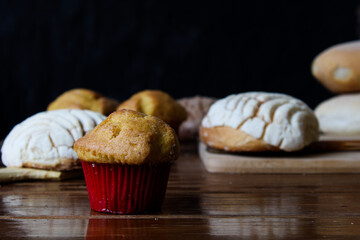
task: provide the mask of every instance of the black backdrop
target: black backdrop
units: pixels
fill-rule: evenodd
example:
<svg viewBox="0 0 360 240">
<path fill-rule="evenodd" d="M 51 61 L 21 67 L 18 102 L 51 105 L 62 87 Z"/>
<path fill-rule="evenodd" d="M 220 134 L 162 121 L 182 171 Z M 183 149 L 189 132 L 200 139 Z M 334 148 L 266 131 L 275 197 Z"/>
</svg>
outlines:
<svg viewBox="0 0 360 240">
<path fill-rule="evenodd" d="M 66 90 L 78 87 L 89 88 L 119 100 L 124 100 L 132 94 L 145 88 L 160 89 L 169 93 L 175 98 L 199 94 L 221 98 L 232 93 L 255 90 L 287 93 L 303 100 L 313 107 L 332 95 L 311 77 L 310 67 L 312 59 L 320 52 L 333 44 L 357 39 L 357 1 L 336 1 L 332 0 L 314 1 L 208 1 L 204 2 L 164 1 L 131 1 L 127 2 L 115 1 L 45 1 L 0 1 L 0 66 L 1 82 L 0 137 L 3 138 L 14 125 L 37 112 L 45 110 L 49 102 Z"/>
</svg>

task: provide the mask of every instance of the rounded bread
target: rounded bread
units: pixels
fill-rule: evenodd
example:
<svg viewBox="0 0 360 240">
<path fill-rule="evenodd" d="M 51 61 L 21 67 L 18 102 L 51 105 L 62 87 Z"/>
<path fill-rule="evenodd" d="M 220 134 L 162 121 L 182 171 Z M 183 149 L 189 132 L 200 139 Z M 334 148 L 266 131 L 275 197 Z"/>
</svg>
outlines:
<svg viewBox="0 0 360 240">
<path fill-rule="evenodd" d="M 235 95 L 231 95 L 214 103 L 210 108 L 207 114 L 204 118 L 200 130 L 200 136 L 203 142 L 209 146 L 227 151 L 274 151 L 278 150 L 289 151 L 296 151 L 317 140 L 319 136 L 318 123 L 314 114 L 306 104 L 299 100 L 285 94 L 258 92 L 249 92 Z"/>
<path fill-rule="evenodd" d="M 69 170 L 80 167 L 78 159 L 73 147 L 74 142 L 91 130 L 98 124 L 105 119 L 105 116 L 99 113 L 87 110 L 68 109 L 38 113 L 28 118 L 14 127 L 5 139 L 1 150 L 2 154 L 2 161 L 5 166 L 10 167 L 26 167 L 56 170 Z"/>
<path fill-rule="evenodd" d="M 201 121 L 208 111 L 210 107 L 216 100 L 215 98 L 200 96 L 193 96 L 195 97 L 190 97 L 179 99 L 176 101 L 185 108 L 188 114 L 187 119 L 183 122 L 181 124 L 179 128 L 179 136 L 180 140 L 193 140 L 198 139 L 199 134 L 199 130 L 201 123 Z"/>
<path fill-rule="evenodd" d="M 104 121 L 83 137 L 76 141 L 74 148 L 79 158 L 84 161 L 97 163 L 120 164 L 136 165 L 145 164 L 154 164 L 164 162 L 170 162 L 176 160 L 179 154 L 179 143 L 175 131 L 167 124 L 162 120 L 156 117 L 131 110 L 123 109 L 109 115 Z"/>
<path fill-rule="evenodd" d="M 312 72 L 313 76 L 329 90 L 335 93 L 342 93 L 355 92 L 360 91 L 360 69 L 359 65 L 360 59 L 360 41 L 353 41 L 336 45 L 325 50 L 317 56 L 314 60 L 312 64 Z"/>
<path fill-rule="evenodd" d="M 61 109 L 85 109 L 101 113 L 101 114 L 108 115 L 114 111 L 115 111 L 119 103 L 118 101 L 105 97 L 98 93 L 94 91 L 86 89 L 74 89 L 67 91 L 62 94 L 52 102 L 49 105 L 47 109 L 49 111 Z"/>
<path fill-rule="evenodd" d="M 319 121 L 320 130 L 325 133 L 330 133 L 340 135 L 355 135 L 360 134 L 360 94 L 358 93 L 356 94 L 348 94 L 336 96 L 325 101 L 319 104 L 315 109 L 315 113 Z"/>
<path fill-rule="evenodd" d="M 178 103 L 168 94 L 164 92 L 157 90 L 144 90 L 133 95 L 127 100 L 123 102 L 118 106 L 117 110 L 128 109 L 136 111 L 157 117 L 163 120 L 176 130 L 177 130 L 179 126 L 187 117 L 187 113 L 185 109 Z"/>
</svg>

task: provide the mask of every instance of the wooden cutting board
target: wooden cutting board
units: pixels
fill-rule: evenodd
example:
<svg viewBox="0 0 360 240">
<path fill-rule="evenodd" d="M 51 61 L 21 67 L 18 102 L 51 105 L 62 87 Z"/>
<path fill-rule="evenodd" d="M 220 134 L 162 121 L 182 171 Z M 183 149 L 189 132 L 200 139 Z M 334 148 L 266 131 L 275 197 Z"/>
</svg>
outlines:
<svg viewBox="0 0 360 240">
<path fill-rule="evenodd" d="M 200 141 L 199 146 L 199 154 L 207 171 L 217 173 L 293 173 L 360 173 L 360 149 L 356 151 L 307 152 L 287 153 L 283 152 L 271 153 L 254 153 L 248 154 L 226 153 L 210 149 Z M 325 136 L 320 141 L 329 140 L 332 138 Z M 335 140 L 339 140 L 338 136 Z M 352 137 L 350 140 L 354 140 Z"/>
<path fill-rule="evenodd" d="M 78 178 L 83 176 L 83 174 L 82 169 L 70 171 L 53 171 L 36 169 L 26 168 L 11 168 L 6 167 L 4 168 L 0 168 L 0 183 L 19 181 L 32 180 L 45 180 L 58 181 L 66 179 Z"/>
</svg>

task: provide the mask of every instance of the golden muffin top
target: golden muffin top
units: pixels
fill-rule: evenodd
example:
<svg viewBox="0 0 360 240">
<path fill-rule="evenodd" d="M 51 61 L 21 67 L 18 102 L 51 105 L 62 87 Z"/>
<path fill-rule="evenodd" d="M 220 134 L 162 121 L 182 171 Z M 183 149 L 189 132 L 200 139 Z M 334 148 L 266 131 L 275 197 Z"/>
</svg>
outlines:
<svg viewBox="0 0 360 240">
<path fill-rule="evenodd" d="M 175 131 L 161 119 L 131 110 L 123 109 L 109 115 L 106 119 L 86 135 L 75 142 L 74 149 L 80 159 L 88 162 L 118 164 L 138 165 L 147 163 L 154 164 L 164 162 L 168 162 L 176 160 L 179 154 L 179 143 Z"/>
<path fill-rule="evenodd" d="M 49 105 L 47 109 L 48 111 L 62 109 L 85 109 L 90 110 L 101 113 L 101 114 L 108 115 L 114 111 L 119 104 L 119 102 L 113 99 L 107 98 L 96 92 L 91 90 L 85 89 L 73 89 L 68 91 L 67 91 L 62 94 L 51 103 Z"/>
<path fill-rule="evenodd" d="M 125 101 L 118 106 L 117 110 L 124 109 L 129 109 L 144 113 L 150 115 L 158 117 L 166 122 L 175 129 L 177 129 L 181 123 L 187 118 L 187 114 L 186 110 L 171 97 L 171 96 L 164 92 L 157 90 L 146 90 L 135 94 L 129 99 Z"/>
</svg>

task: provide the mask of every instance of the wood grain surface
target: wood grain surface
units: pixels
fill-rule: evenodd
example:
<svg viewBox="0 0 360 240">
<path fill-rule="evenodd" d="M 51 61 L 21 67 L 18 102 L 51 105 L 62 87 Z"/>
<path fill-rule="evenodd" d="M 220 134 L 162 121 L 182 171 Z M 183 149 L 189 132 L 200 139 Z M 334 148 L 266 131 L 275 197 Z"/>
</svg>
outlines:
<svg viewBox="0 0 360 240">
<path fill-rule="evenodd" d="M 181 156 L 172 168 L 165 200 L 161 211 L 157 213 L 136 215 L 117 215 L 98 213 L 90 210 L 85 181 L 81 179 L 54 182 L 34 181 L 2 184 L 0 188 L 0 221 L 1 239 L 119 239 L 265 239 L 360 239 L 360 174 L 241 174 L 207 173 L 197 153 L 197 144 L 183 145 Z"/>
<path fill-rule="evenodd" d="M 208 148 L 204 143 L 199 143 L 199 155 L 207 171 L 215 173 L 360 173 L 360 150 L 352 151 L 332 151 L 328 152 L 324 151 L 313 151 L 293 152 L 289 153 L 285 152 L 248 153 L 226 153 L 226 152 Z"/>
<path fill-rule="evenodd" d="M 2 169 L 0 166 L 0 183 L 19 181 L 30 180 L 45 180 L 61 181 L 59 180 L 78 178 L 84 175 L 81 169 L 69 171 L 55 171 L 39 169 L 27 168 L 4 167 Z"/>
</svg>

